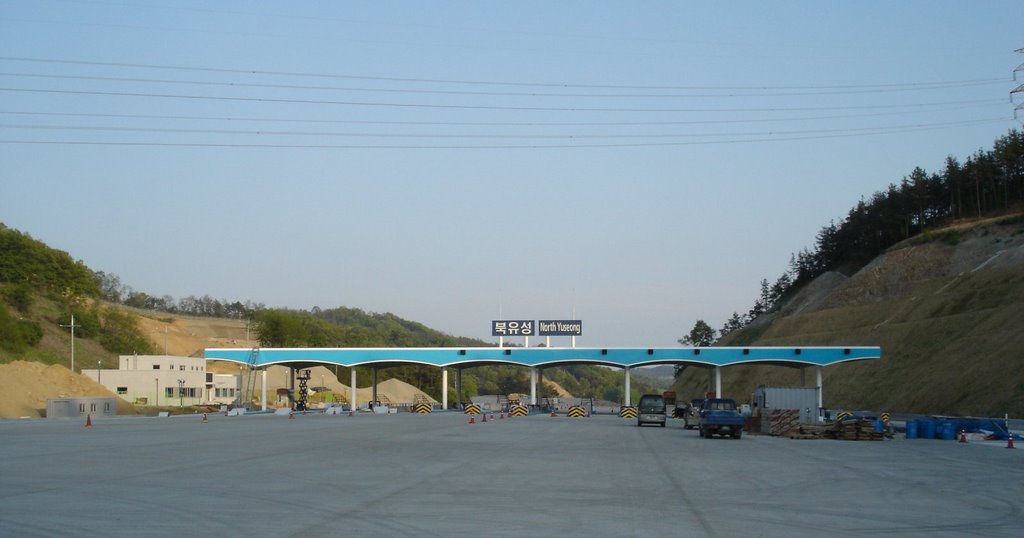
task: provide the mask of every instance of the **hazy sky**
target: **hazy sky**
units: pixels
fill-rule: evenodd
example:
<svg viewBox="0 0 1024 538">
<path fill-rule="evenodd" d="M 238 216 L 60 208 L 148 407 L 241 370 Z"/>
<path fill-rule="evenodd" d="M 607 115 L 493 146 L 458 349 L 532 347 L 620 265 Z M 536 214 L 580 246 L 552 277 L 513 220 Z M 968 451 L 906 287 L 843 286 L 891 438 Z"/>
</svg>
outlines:
<svg viewBox="0 0 1024 538">
<path fill-rule="evenodd" d="M 349 306 L 398 315 L 455 335 L 489 339 L 492 318 L 540 319 L 583 319 L 582 346 L 672 346 L 701 317 L 717 329 L 732 312 L 750 309 L 763 277 L 774 281 L 824 224 L 841 219 L 856 202 L 909 174 L 916 165 L 937 172 L 948 154 L 962 160 L 1017 126 L 1009 97 L 1023 42 L 1024 2 L 386 2 L 112 1 L 0 0 L 0 220 L 152 295 L 203 295 L 298 308 Z"/>
</svg>

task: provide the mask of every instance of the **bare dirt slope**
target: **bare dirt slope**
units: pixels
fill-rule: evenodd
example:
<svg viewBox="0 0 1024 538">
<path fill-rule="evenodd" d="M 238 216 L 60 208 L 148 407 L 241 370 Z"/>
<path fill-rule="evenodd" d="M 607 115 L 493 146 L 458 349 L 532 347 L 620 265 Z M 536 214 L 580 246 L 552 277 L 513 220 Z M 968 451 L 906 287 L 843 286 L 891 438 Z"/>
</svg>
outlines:
<svg viewBox="0 0 1024 538">
<path fill-rule="evenodd" d="M 199 318 L 179 317 L 144 311 L 132 310 L 139 318 L 139 328 L 150 340 L 156 349 L 162 352 L 166 348 L 167 354 L 181 356 L 201 356 L 204 349 L 208 347 L 248 347 L 256 345 L 254 340 L 247 340 L 256 336 L 246 331 L 246 321 L 215 318 Z"/>
<path fill-rule="evenodd" d="M 0 418 L 38 418 L 45 414 L 47 399 L 72 396 L 92 396 L 117 397 L 113 393 L 86 377 L 72 372 L 62 365 L 47 365 L 37 362 L 15 361 L 7 364 L 0 364 L 0 394 L 5 395 L 0 401 Z M 135 414 L 135 407 L 119 398 L 117 400 L 119 414 Z"/>
<path fill-rule="evenodd" d="M 825 274 L 794 297 L 780 312 L 724 338 L 720 345 L 879 345 L 884 358 L 825 368 L 824 397 L 826 407 L 883 411 L 998 416 L 1024 416 L 1024 267 L 1024 223 L 1019 218 L 1014 222 L 982 222 L 938 231 L 897 244 L 849 278 L 833 273 Z M 723 373 L 723 395 L 746 401 L 757 385 L 800 385 L 800 370 L 765 366 L 727 368 Z M 701 394 L 707 387 L 707 373 L 701 368 L 690 368 L 678 387 L 685 394 Z M 806 372 L 807 383 L 814 385 L 814 370 Z"/>
</svg>

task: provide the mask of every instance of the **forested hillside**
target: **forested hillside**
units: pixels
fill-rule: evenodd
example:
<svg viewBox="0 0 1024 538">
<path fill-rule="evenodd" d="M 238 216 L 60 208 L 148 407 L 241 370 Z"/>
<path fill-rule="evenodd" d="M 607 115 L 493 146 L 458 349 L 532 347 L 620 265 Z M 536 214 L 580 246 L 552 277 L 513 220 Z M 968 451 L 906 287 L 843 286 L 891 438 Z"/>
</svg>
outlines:
<svg viewBox="0 0 1024 538">
<path fill-rule="evenodd" d="M 962 164 L 949 156 L 942 171 L 934 174 L 918 168 L 889 188 L 857 203 L 841 221 L 830 223 L 817 234 L 815 247 L 791 256 L 790 269 L 773 284 L 761 281 L 761 294 L 746 314 L 735 313 L 718 332 L 699 320 L 682 342 L 703 345 L 881 345 L 883 361 L 842 365 L 826 369 L 825 406 L 909 412 L 989 415 L 1024 414 L 1024 353 L 1024 212 L 1024 138 L 1016 130 L 995 141 L 991 151 L 977 151 Z M 728 368 L 723 387 L 725 394 L 745 401 L 758 384 L 793 385 L 801 382 L 796 370 L 765 366 Z M 676 386 L 685 393 L 702 393 L 707 387 L 707 372 L 692 368 L 680 373 Z"/>
<path fill-rule="evenodd" d="M 74 315 L 77 360 L 74 368 L 115 367 L 118 354 L 159 352 L 161 333 L 150 326 L 156 321 L 171 321 L 177 316 L 208 318 L 214 326 L 223 317 L 250 321 L 256 343 L 268 347 L 483 347 L 491 345 L 484 341 L 450 335 L 388 313 L 372 313 L 345 307 L 309 310 L 269 309 L 260 303 L 191 296 L 178 300 L 168 296 L 157 297 L 122 284 L 117 274 L 94 271 L 65 252 L 51 248 L 31 236 L 0 224 L 0 351 L 0 363 L 21 359 L 69 366 L 70 323 Z M 561 385 L 575 395 L 622 401 L 622 373 L 596 366 L 546 368 L 544 377 Z M 480 366 L 463 371 L 463 399 L 479 394 L 528 393 L 528 370 L 514 366 Z M 441 393 L 441 377 L 438 368 L 411 365 L 379 369 L 378 381 L 396 378 L 415 385 L 439 400 Z M 640 393 L 655 389 L 640 377 L 633 382 L 634 400 Z M 368 383 L 371 377 L 368 369 L 362 369 L 358 378 Z M 140 315 L 144 315 L 150 330 L 140 331 Z M 541 396 L 556 396 L 546 388 L 539 388 Z M 200 349 L 178 350 L 195 355 Z"/>
<path fill-rule="evenodd" d="M 718 331 L 707 330 L 703 333 L 711 342 L 747 325 L 760 316 L 775 311 L 808 284 L 824 274 L 832 272 L 850 276 L 891 247 L 914 237 L 926 242 L 936 238 L 954 245 L 960 240 L 959 228 L 951 225 L 959 220 L 967 222 L 1017 213 L 1024 209 L 1024 134 L 1012 129 L 1008 134 L 994 141 L 992 149 L 976 151 L 961 163 L 954 156 L 947 156 L 942 171 L 930 172 L 918 167 L 902 178 L 889 184 L 887 188 L 857 202 L 844 217 L 825 226 L 817 233 L 813 248 L 806 248 L 790 256 L 789 268 L 772 283 L 767 279 L 761 280 L 760 293 L 747 313 L 734 313 Z"/>
<path fill-rule="evenodd" d="M 61 332 L 69 330 L 74 315 L 75 336 L 94 344 L 83 346 L 81 350 L 85 362 L 80 362 L 78 367 L 111 359 L 118 354 L 138 352 L 147 353 L 152 350 L 149 342 L 139 331 L 134 316 L 118 309 L 107 308 L 100 300 L 99 281 L 91 270 L 65 252 L 53 249 L 25 234 L 0 224 L 0 293 L 3 299 L 0 303 L 0 361 L 6 362 L 23 357 L 47 363 L 65 363 L 66 347 L 59 342 Z"/>
</svg>

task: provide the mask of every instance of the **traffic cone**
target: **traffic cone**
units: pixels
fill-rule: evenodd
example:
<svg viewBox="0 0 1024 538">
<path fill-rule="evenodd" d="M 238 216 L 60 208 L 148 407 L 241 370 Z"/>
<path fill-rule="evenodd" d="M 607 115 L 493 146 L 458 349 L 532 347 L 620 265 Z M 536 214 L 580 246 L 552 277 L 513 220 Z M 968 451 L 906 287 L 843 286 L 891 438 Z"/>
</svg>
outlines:
<svg viewBox="0 0 1024 538">
<path fill-rule="evenodd" d="M 482 418 L 481 422 L 484 423 L 488 422 L 486 413 L 482 413 Z"/>
<path fill-rule="evenodd" d="M 960 443 L 967 443 L 966 433 L 965 430 L 962 430 L 960 435 L 959 442 Z"/>
<path fill-rule="evenodd" d="M 505 416 L 504 412 L 501 412 L 499 418 L 504 420 Z"/>
<path fill-rule="evenodd" d="M 1010 449 L 1014 449 L 1013 436 L 1012 432 L 1008 432 L 1008 443 L 1006 447 L 1006 448 Z"/>
<path fill-rule="evenodd" d="M 470 417 L 468 424 L 475 424 L 475 415 L 471 414 Z"/>
<path fill-rule="evenodd" d="M 91 428 L 92 426 L 91 419 L 91 415 L 87 414 L 87 419 L 85 425 L 86 428 Z M 1013 446 L 1009 447 L 1012 448 L 1012 447 Z"/>
<path fill-rule="evenodd" d="M 354 415 L 354 413 L 351 407 L 349 413 L 348 411 L 348 416 L 351 417 L 355 416 Z"/>
<path fill-rule="evenodd" d="M 205 413 L 203 414 L 202 423 L 207 423 L 208 421 L 207 413 Z"/>
<path fill-rule="evenodd" d="M 555 417 L 557 416 L 556 412 L 554 408 L 553 407 L 550 415 L 551 417 Z"/>
<path fill-rule="evenodd" d="M 289 419 L 294 419 L 294 413 L 290 411 L 289 414 Z"/>
</svg>

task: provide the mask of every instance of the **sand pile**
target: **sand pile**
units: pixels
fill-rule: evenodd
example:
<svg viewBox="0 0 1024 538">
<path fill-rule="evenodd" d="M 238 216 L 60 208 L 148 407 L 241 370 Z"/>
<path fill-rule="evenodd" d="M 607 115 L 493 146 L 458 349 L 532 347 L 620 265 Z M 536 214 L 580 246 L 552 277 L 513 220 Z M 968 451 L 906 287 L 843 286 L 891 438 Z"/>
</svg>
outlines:
<svg viewBox="0 0 1024 538">
<path fill-rule="evenodd" d="M 116 397 L 113 393 L 86 377 L 72 372 L 62 365 L 46 365 L 41 363 L 24 361 L 15 361 L 8 364 L 0 364 L 0 418 L 42 417 L 45 413 L 47 399 L 74 396 L 93 396 Z M 135 414 L 134 406 L 118 398 L 118 414 Z"/>
</svg>

